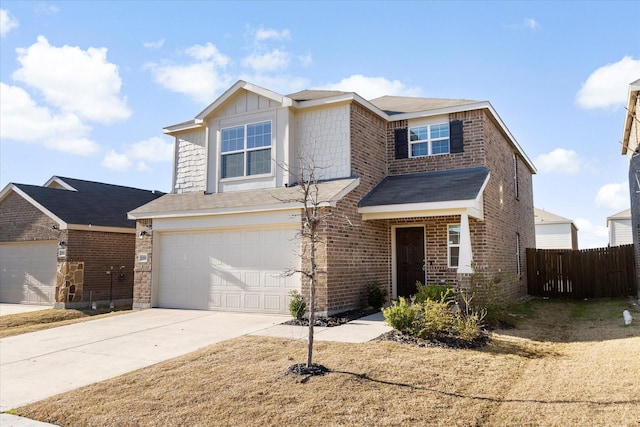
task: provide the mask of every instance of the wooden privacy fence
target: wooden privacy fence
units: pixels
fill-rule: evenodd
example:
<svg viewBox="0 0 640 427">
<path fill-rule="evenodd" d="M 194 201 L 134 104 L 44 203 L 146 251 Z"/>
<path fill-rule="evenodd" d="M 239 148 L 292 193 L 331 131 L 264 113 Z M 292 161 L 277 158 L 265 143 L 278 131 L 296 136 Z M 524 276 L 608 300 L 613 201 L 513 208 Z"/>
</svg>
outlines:
<svg viewBox="0 0 640 427">
<path fill-rule="evenodd" d="M 526 249 L 528 290 L 529 295 L 536 296 L 576 298 L 590 298 L 635 296 L 637 292 L 634 252 L 634 245 L 619 246 L 584 250 L 558 250 L 530 248 Z"/>
</svg>

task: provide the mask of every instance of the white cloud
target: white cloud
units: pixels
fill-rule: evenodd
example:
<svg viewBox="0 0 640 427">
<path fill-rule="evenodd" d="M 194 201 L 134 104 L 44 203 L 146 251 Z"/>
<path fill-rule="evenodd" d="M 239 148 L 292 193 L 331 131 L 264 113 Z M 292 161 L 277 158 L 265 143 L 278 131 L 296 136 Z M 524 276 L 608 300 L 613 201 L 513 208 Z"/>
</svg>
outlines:
<svg viewBox="0 0 640 427">
<path fill-rule="evenodd" d="M 143 47 L 151 49 L 156 49 L 160 48 L 164 45 L 165 41 L 165 39 L 159 39 L 159 40 L 147 42 L 143 42 Z"/>
<path fill-rule="evenodd" d="M 628 182 L 622 182 L 618 183 L 611 183 L 603 185 L 599 190 L 595 198 L 595 205 L 599 208 L 619 211 L 628 208 L 630 204 L 630 198 Z"/>
<path fill-rule="evenodd" d="M 103 166 L 113 170 L 122 171 L 128 170 L 135 164 L 136 170 L 141 171 L 146 171 L 151 170 L 147 163 L 162 162 L 170 162 L 173 158 L 173 143 L 165 140 L 159 137 L 151 137 L 151 138 L 131 144 L 125 147 L 122 153 L 112 150 L 106 154 L 102 162 Z"/>
<path fill-rule="evenodd" d="M 540 172 L 549 173 L 556 173 L 568 175 L 572 175 L 580 173 L 584 167 L 583 162 L 575 151 L 561 148 L 557 148 L 547 154 L 539 155 L 534 162 Z"/>
<path fill-rule="evenodd" d="M 274 50 L 263 54 L 259 54 L 255 52 L 243 59 L 242 64 L 244 66 L 252 69 L 257 72 L 276 72 L 285 70 L 289 66 L 290 60 L 290 56 L 287 52 L 276 49 Z"/>
<path fill-rule="evenodd" d="M 576 96 L 576 101 L 577 105 L 586 109 L 607 108 L 624 107 L 627 98 L 629 84 L 640 77 L 640 60 L 636 60 L 629 56 L 625 56 L 620 61 L 600 67 L 592 73 L 583 84 Z"/>
<path fill-rule="evenodd" d="M 319 89 L 354 92 L 366 99 L 373 99 L 384 95 L 405 96 L 422 96 L 422 91 L 417 87 L 409 87 L 403 83 L 397 80 L 392 81 L 382 77 L 368 77 L 361 75 L 353 75 L 344 79 L 337 83 L 327 84 Z"/>
<path fill-rule="evenodd" d="M 313 62 L 312 54 L 308 53 L 305 55 L 301 55 L 297 57 L 302 66 L 306 67 L 311 65 Z"/>
<path fill-rule="evenodd" d="M 573 221 L 578 229 L 578 243 L 580 249 L 585 249 L 603 247 L 607 246 L 608 242 L 608 231 L 606 226 L 602 225 L 595 225 L 588 220 L 583 218 L 578 218 Z"/>
<path fill-rule="evenodd" d="M 12 30 L 18 27 L 19 25 L 18 21 L 10 14 L 8 10 L 4 9 L 0 9 L 0 36 L 3 37 L 7 34 Z"/>
<path fill-rule="evenodd" d="M 128 170 L 131 166 L 131 162 L 125 154 L 121 154 L 111 149 L 105 156 L 101 164 L 111 170 L 118 171 L 124 171 Z"/>
<path fill-rule="evenodd" d="M 290 31 L 286 29 L 279 31 L 272 29 L 266 29 L 260 28 L 255 31 L 255 35 L 254 37 L 256 42 L 263 42 L 269 40 L 288 40 L 291 38 Z"/>
<path fill-rule="evenodd" d="M 117 66 L 107 61 L 107 48 L 89 48 L 85 51 L 77 47 L 67 46 L 59 47 L 51 46 L 45 37 L 39 36 L 36 43 L 27 48 L 16 49 L 21 67 L 11 75 L 14 79 L 38 90 L 43 94 L 47 103 L 67 113 L 73 113 L 84 119 L 105 123 L 127 119 L 132 114 L 126 103 L 126 98 L 120 96 L 121 82 Z"/>
<path fill-rule="evenodd" d="M 167 63 L 159 64 L 151 63 L 147 65 L 154 77 L 155 82 L 174 92 L 185 94 L 197 102 L 205 104 L 212 102 L 217 92 L 227 88 L 231 83 L 231 78 L 223 72 L 225 67 L 229 64 L 230 60 L 227 56 L 219 52 L 213 44 L 209 43 L 205 45 L 195 45 L 186 49 L 185 53 L 196 61 L 186 65 L 176 65 Z"/>
<path fill-rule="evenodd" d="M 539 26 L 538 22 L 533 18 L 526 18 L 524 21 L 525 26 L 530 29 L 534 30 L 538 28 Z"/>
<path fill-rule="evenodd" d="M 56 114 L 46 107 L 38 106 L 28 93 L 22 88 L 5 84 L 0 82 L 0 132 L 0 139 L 10 139 L 23 142 L 39 144 L 47 148 L 78 155 L 87 156 L 95 154 L 100 151 L 100 146 L 88 138 L 91 128 L 84 124 L 77 115 L 67 112 Z"/>
</svg>

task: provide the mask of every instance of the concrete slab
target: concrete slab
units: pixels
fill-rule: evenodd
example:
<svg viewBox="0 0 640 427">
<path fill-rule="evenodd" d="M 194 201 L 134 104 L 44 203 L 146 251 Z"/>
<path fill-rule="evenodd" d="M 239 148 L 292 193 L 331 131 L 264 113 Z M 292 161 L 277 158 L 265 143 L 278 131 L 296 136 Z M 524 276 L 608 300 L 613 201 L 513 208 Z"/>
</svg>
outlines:
<svg viewBox="0 0 640 427">
<path fill-rule="evenodd" d="M 67 391 L 182 355 L 214 343 L 267 329 L 288 320 L 288 316 L 231 313 L 187 310 L 151 309 L 10 337 L 0 339 L 0 411 L 5 411 Z"/>
<path fill-rule="evenodd" d="M 39 311 L 41 310 L 52 309 L 53 307 L 49 305 L 38 305 L 18 304 L 0 303 L 0 316 L 23 313 L 26 312 Z"/>
<path fill-rule="evenodd" d="M 0 414 L 0 426 L 5 427 L 47 427 L 51 426 L 55 427 L 55 425 L 41 422 L 30 419 L 9 414 Z"/>
<path fill-rule="evenodd" d="M 314 340 L 319 341 L 328 341 L 358 343 L 362 343 L 370 341 L 387 332 L 393 329 L 384 323 L 384 317 L 381 312 L 335 327 L 314 327 Z M 285 325 L 279 324 L 269 328 L 252 333 L 251 335 L 263 336 L 280 337 L 295 339 L 307 339 L 308 335 L 308 327 L 304 326 L 297 326 Z"/>
</svg>

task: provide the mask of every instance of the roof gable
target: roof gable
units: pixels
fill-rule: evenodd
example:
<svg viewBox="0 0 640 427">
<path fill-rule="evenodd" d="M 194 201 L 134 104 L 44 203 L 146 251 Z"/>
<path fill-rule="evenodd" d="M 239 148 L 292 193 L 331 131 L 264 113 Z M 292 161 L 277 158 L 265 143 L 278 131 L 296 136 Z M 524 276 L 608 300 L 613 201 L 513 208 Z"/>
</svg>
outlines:
<svg viewBox="0 0 640 427">
<path fill-rule="evenodd" d="M 47 186 L 40 186 L 10 183 L 2 192 L 3 196 L 10 191 L 14 191 L 49 216 L 68 225 L 78 225 L 125 228 L 135 228 L 135 222 L 127 219 L 127 212 L 160 197 L 163 193 L 146 190 L 63 177 L 54 177 L 47 182 Z"/>
</svg>

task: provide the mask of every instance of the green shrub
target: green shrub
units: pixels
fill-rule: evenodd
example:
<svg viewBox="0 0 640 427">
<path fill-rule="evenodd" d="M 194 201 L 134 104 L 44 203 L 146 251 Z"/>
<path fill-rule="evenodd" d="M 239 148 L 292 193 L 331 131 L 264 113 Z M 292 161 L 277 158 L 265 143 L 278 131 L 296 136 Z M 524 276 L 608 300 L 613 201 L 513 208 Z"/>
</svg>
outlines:
<svg viewBox="0 0 640 427">
<path fill-rule="evenodd" d="M 377 310 L 383 306 L 386 301 L 387 294 L 387 290 L 381 287 L 377 282 L 368 286 L 367 291 L 367 298 L 368 304 L 372 307 Z"/>
<path fill-rule="evenodd" d="M 386 323 L 395 329 L 401 331 L 413 331 L 415 326 L 414 325 L 418 316 L 418 310 L 416 305 L 412 304 L 408 304 L 404 297 L 400 297 L 398 301 L 393 301 L 392 305 L 382 310 Z"/>
<path fill-rule="evenodd" d="M 305 315 L 306 309 L 306 303 L 304 298 L 297 290 L 292 290 L 289 294 L 291 298 L 289 304 L 289 311 L 292 316 L 297 319 L 301 319 Z"/>
<path fill-rule="evenodd" d="M 469 291 L 473 297 L 470 303 L 472 309 L 477 312 L 485 311 L 486 315 L 484 320 L 488 325 L 496 326 L 504 322 L 510 323 L 509 318 L 509 314 L 511 307 L 516 303 L 506 295 L 504 288 L 500 283 L 506 280 L 501 275 L 491 279 L 477 274 L 472 275 L 471 286 Z"/>
<path fill-rule="evenodd" d="M 412 332 L 420 338 L 427 339 L 438 333 L 442 332 L 448 329 L 453 320 L 453 313 L 448 303 L 443 301 L 435 301 L 428 299 L 424 302 L 416 305 L 418 312 L 418 317 L 412 328 Z"/>
<path fill-rule="evenodd" d="M 429 300 L 431 301 L 453 303 L 455 300 L 455 291 L 450 285 L 438 285 L 434 284 L 430 285 L 425 285 L 418 281 L 416 282 L 417 292 L 415 298 L 415 302 L 421 304 Z"/>
</svg>

